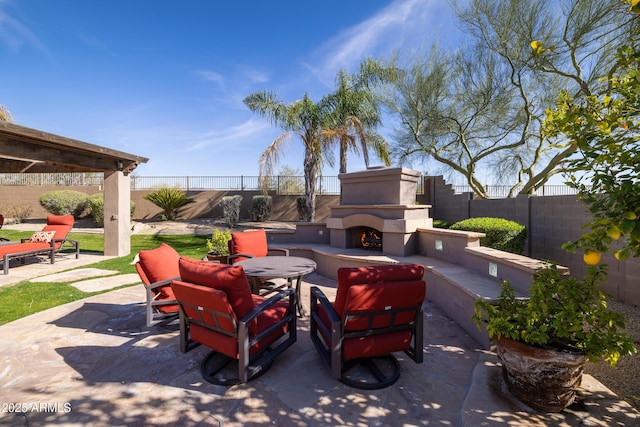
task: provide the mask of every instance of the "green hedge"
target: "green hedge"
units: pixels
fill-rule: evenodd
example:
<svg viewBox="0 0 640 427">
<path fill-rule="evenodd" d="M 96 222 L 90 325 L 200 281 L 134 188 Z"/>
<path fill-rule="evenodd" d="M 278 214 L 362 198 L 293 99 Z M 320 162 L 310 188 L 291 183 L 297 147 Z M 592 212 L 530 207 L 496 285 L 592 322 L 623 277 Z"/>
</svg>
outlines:
<svg viewBox="0 0 640 427">
<path fill-rule="evenodd" d="M 39 202 L 43 208 L 53 215 L 73 215 L 76 219 L 85 216 L 89 213 L 89 206 L 88 195 L 84 193 L 72 190 L 57 190 L 45 193 L 40 196 Z"/>
<path fill-rule="evenodd" d="M 527 230 L 525 226 L 521 225 L 516 222 L 500 218 L 480 217 L 482 218 L 472 218 L 455 223 L 449 228 L 452 230 L 459 230 L 485 233 L 483 234 L 487 235 L 479 240 L 482 246 L 488 247 L 516 254 L 522 254 L 527 236 Z"/>
</svg>

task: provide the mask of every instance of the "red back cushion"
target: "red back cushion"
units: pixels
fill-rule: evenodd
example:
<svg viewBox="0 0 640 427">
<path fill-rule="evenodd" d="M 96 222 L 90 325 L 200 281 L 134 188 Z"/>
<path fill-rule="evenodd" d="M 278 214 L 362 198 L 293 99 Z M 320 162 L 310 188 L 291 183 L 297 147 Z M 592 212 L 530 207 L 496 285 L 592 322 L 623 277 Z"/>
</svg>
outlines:
<svg viewBox="0 0 640 427">
<path fill-rule="evenodd" d="M 149 282 L 147 285 L 163 280 L 165 280 L 180 276 L 178 262 L 181 256 L 171 247 L 163 242 L 158 248 L 147 250 L 141 250 L 139 253 L 139 263 Z M 143 282 L 145 278 L 141 275 Z"/>
<path fill-rule="evenodd" d="M 254 304 L 252 298 L 248 281 L 242 266 L 222 264 L 182 257 L 179 259 L 179 270 L 182 281 L 210 287 L 220 290 L 226 293 L 229 302 L 238 318 L 242 318 L 254 308 Z"/>
<path fill-rule="evenodd" d="M 61 239 L 66 238 L 74 224 L 74 217 L 71 215 L 47 215 L 47 224 L 42 231 L 47 232 L 54 232 L 53 238 Z"/>
<path fill-rule="evenodd" d="M 231 245 L 232 251 L 231 255 L 238 254 L 247 254 L 256 257 L 265 257 L 268 253 L 268 247 L 265 229 L 261 229 L 257 230 L 250 230 L 242 232 L 232 232 Z"/>
<path fill-rule="evenodd" d="M 422 281 L 424 272 L 424 266 L 417 264 L 394 264 L 392 265 L 346 268 L 342 268 L 338 269 L 338 288 L 336 293 L 335 308 L 338 315 L 342 318 L 346 302 L 349 297 L 349 288 L 354 285 L 373 284 L 387 282 Z"/>
</svg>

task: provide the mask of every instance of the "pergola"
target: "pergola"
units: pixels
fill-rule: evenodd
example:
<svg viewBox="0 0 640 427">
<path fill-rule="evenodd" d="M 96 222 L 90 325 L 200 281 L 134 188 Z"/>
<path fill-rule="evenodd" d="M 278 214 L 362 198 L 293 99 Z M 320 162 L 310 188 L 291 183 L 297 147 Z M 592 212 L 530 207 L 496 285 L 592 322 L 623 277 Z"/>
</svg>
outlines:
<svg viewBox="0 0 640 427">
<path fill-rule="evenodd" d="M 130 181 L 129 174 L 141 163 L 146 163 L 149 159 L 127 153 L 6 122 L 0 122 L 0 173 L 61 173 L 84 172 L 103 172 L 104 179 L 104 254 L 111 256 L 123 256 L 130 254 Z"/>
</svg>

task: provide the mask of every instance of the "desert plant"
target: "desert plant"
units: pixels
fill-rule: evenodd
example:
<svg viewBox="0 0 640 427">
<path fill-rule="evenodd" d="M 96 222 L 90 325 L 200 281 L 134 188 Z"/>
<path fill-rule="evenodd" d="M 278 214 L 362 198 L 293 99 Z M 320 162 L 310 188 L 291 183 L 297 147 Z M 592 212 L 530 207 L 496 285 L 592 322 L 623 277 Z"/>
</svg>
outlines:
<svg viewBox="0 0 640 427">
<path fill-rule="evenodd" d="M 481 217 L 479 218 L 472 218 L 455 223 L 449 228 L 452 230 L 460 230 L 484 233 L 485 237 L 481 238 L 480 242 L 482 246 L 517 254 L 522 254 L 527 236 L 527 231 L 526 227 L 515 222 L 500 218 L 495 218 Z"/>
<path fill-rule="evenodd" d="M 216 256 L 220 256 L 229 255 L 228 242 L 231 238 L 231 234 L 230 230 L 221 231 L 220 229 L 216 227 L 213 232 L 211 238 L 207 239 L 207 244 L 208 252 L 212 255 Z"/>
<path fill-rule="evenodd" d="M 254 195 L 252 201 L 252 207 L 250 211 L 251 219 L 254 221 L 265 221 L 269 219 L 271 215 L 272 211 L 273 205 L 272 197 L 267 195 Z"/>
<path fill-rule="evenodd" d="M 10 205 L 5 208 L 6 216 L 14 219 L 17 223 L 21 223 L 30 216 L 33 210 L 31 204 L 24 204 L 20 205 Z"/>
<path fill-rule="evenodd" d="M 223 215 L 224 219 L 228 226 L 232 228 L 236 227 L 239 221 L 240 209 L 241 204 L 242 200 L 242 196 L 238 195 L 233 196 L 226 196 L 221 199 L 220 205 L 223 211 Z"/>
<path fill-rule="evenodd" d="M 144 196 L 144 199 L 151 201 L 155 205 L 163 209 L 163 219 L 170 220 L 175 220 L 179 214 L 179 208 L 194 202 L 194 200 L 186 197 L 186 192 L 177 187 L 169 187 L 165 186 L 160 188 L 155 191 Z"/>
<path fill-rule="evenodd" d="M 58 190 L 45 193 L 40 196 L 39 201 L 42 207 L 52 214 L 57 215 L 72 215 L 76 218 L 81 218 L 87 214 L 89 205 L 88 200 L 89 196 L 86 194 L 78 191 L 70 190 Z"/>
</svg>

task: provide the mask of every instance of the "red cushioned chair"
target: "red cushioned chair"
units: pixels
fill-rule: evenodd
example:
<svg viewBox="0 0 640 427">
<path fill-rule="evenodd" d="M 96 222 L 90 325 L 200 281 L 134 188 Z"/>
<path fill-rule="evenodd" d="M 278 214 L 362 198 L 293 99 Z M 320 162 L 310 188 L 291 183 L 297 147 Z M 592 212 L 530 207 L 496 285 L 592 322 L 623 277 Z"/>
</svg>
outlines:
<svg viewBox="0 0 640 427">
<path fill-rule="evenodd" d="M 276 357 L 296 341 L 295 289 L 284 289 L 268 299 L 251 293 L 248 281 L 242 266 L 214 263 L 182 257 L 179 262 L 181 280 L 174 280 L 171 285 L 180 306 L 180 349 L 185 353 L 201 343 L 213 350 L 201 361 L 202 376 L 209 382 L 225 386 L 248 381 L 267 371 Z"/>
<path fill-rule="evenodd" d="M 4 217 L 1 213 L 0 215 L 0 229 L 1 229 L 4 223 Z M 9 241 L 9 239 L 1 237 L 0 236 L 0 241 Z"/>
<path fill-rule="evenodd" d="M 179 315 L 179 307 L 175 298 L 171 285 L 172 280 L 180 278 L 178 263 L 180 256 L 172 247 L 163 242 L 158 248 L 147 250 L 141 250 L 138 254 L 138 259 L 135 265 L 137 271 L 145 287 L 146 293 L 146 322 L 147 326 L 151 326 L 160 322 L 171 320 Z"/>
<path fill-rule="evenodd" d="M 49 215 L 47 218 L 47 225 L 43 227 L 42 231 L 34 232 L 30 239 L 21 239 L 20 243 L 15 243 L 0 245 L 0 256 L 3 262 L 4 274 L 8 274 L 10 259 L 15 258 L 19 258 L 24 265 L 26 256 L 44 255 L 48 256 L 52 265 L 55 261 L 55 254 L 65 250 L 71 249 L 75 254 L 75 258 L 79 259 L 79 242 L 67 238 L 74 224 L 74 217 L 71 215 Z"/>
<path fill-rule="evenodd" d="M 229 251 L 229 263 L 234 263 L 248 258 L 263 257 L 272 255 L 289 256 L 289 250 L 282 248 L 271 248 L 268 246 L 266 232 L 264 229 L 260 229 L 231 233 L 232 238 L 228 241 Z M 279 286 L 272 282 L 264 279 L 253 284 L 253 292 L 264 296 L 277 291 L 286 287 L 291 287 L 291 281 Z"/>
<path fill-rule="evenodd" d="M 338 273 L 338 285 L 335 302 L 331 304 L 318 287 L 311 287 L 311 309 L 310 330 L 312 342 L 329 368 L 333 377 L 350 386 L 363 389 L 377 389 L 386 387 L 396 382 L 400 374 L 400 365 L 392 353 L 403 351 L 417 363 L 422 363 L 423 317 L 421 307 L 425 297 L 426 285 L 423 279 L 424 267 L 420 265 L 395 265 L 352 268 L 339 268 Z"/>
</svg>

